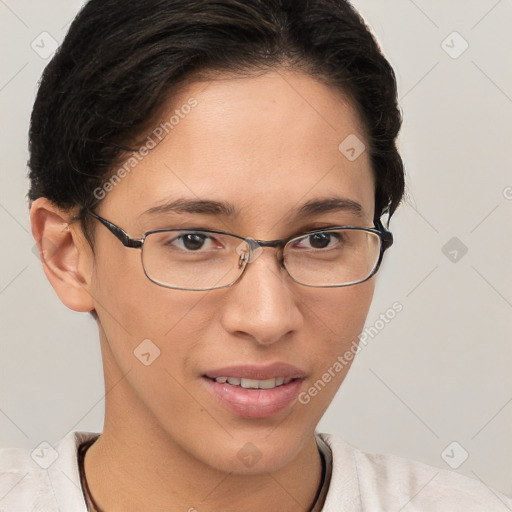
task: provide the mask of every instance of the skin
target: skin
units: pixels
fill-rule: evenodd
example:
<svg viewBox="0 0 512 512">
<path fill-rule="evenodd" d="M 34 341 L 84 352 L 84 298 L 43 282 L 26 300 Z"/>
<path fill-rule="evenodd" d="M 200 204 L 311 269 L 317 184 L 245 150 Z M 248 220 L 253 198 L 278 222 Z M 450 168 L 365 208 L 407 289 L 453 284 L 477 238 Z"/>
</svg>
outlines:
<svg viewBox="0 0 512 512">
<path fill-rule="evenodd" d="M 71 215 L 41 197 L 31 207 L 32 232 L 42 251 L 44 271 L 64 305 L 76 311 L 97 311 L 107 393 L 104 431 L 87 453 L 84 467 L 94 500 L 104 511 L 213 511 L 309 510 L 321 480 L 321 462 L 313 436 L 317 425 L 346 374 L 348 366 L 306 405 L 297 402 L 268 419 L 240 418 L 213 401 L 200 377 L 209 370 L 235 364 L 265 364 L 280 361 L 296 365 L 307 374 L 300 391 L 306 391 L 348 348 L 362 330 L 374 290 L 374 280 L 343 288 L 313 288 L 294 283 L 277 263 L 274 248 L 265 248 L 234 287 L 210 291 L 182 291 L 157 286 L 144 276 L 139 250 L 126 248 L 105 228 L 97 223 L 94 256 L 77 224 L 62 228 Z M 351 163 L 337 148 L 350 133 L 365 141 L 359 117 L 341 93 L 300 72 L 276 70 L 255 76 L 225 77 L 187 83 L 162 110 L 163 120 L 193 96 L 199 103 L 101 202 L 96 212 L 137 238 L 150 229 L 196 225 L 265 240 L 282 238 L 318 227 L 345 224 L 371 227 L 374 213 L 374 180 L 367 151 Z M 204 214 L 168 214 L 158 217 L 138 218 L 146 209 L 178 197 L 230 201 L 241 211 L 238 219 Z M 325 213 L 298 220 L 289 213 L 310 199 L 335 195 L 356 201 L 362 206 L 362 217 L 347 211 Z M 145 339 L 150 339 L 162 353 L 149 367 L 142 364 L 132 352 Z M 262 458 L 249 468 L 236 456 L 246 443 L 254 444 Z"/>
</svg>

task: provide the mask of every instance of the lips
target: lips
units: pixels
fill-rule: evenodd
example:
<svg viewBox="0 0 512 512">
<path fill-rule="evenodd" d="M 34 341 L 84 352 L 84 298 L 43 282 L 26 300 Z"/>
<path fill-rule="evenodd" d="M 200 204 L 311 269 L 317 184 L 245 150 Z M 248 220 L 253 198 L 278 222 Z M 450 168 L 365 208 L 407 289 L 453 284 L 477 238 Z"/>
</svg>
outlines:
<svg viewBox="0 0 512 512">
<path fill-rule="evenodd" d="M 266 418 L 274 415 L 290 406 L 297 398 L 304 379 L 306 375 L 303 371 L 291 365 L 284 363 L 276 363 L 266 366 L 254 366 L 246 365 L 226 367 L 206 372 L 203 376 L 203 381 L 208 389 L 223 407 L 235 415 L 250 418 Z"/>
</svg>

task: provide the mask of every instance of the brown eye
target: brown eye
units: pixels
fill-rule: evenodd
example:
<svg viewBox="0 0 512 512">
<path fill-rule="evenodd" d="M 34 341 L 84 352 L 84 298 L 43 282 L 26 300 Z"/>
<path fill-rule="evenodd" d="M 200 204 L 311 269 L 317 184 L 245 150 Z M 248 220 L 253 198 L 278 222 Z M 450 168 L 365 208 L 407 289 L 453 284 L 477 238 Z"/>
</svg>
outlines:
<svg viewBox="0 0 512 512">
<path fill-rule="evenodd" d="M 207 237 L 204 235 L 197 234 L 187 234 L 180 237 L 184 247 L 188 250 L 195 251 L 201 249 L 203 246 Z"/>
<path fill-rule="evenodd" d="M 317 233 L 313 235 L 312 234 L 309 238 L 310 244 L 313 248 L 319 249 L 324 248 L 328 246 L 331 239 L 331 234 L 329 233 Z"/>
<path fill-rule="evenodd" d="M 186 252 L 197 252 L 203 249 L 204 250 L 212 249 L 214 240 L 209 236 L 207 234 L 191 232 L 186 232 L 171 238 L 167 237 L 160 241 L 162 245 L 168 248 L 179 250 Z"/>
<path fill-rule="evenodd" d="M 331 248 L 335 247 L 337 242 L 341 239 L 341 234 L 334 232 L 318 232 L 306 236 L 297 240 L 293 247 L 297 247 L 301 249 L 319 249 Z"/>
</svg>

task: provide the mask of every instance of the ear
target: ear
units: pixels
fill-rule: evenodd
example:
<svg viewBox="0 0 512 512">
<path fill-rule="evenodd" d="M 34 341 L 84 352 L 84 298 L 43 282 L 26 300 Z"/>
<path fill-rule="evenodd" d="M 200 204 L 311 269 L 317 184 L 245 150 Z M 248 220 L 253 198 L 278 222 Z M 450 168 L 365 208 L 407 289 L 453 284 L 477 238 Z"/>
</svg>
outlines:
<svg viewBox="0 0 512 512">
<path fill-rule="evenodd" d="M 69 308 L 75 311 L 86 312 L 93 310 L 95 306 L 94 301 L 89 292 L 93 265 L 93 253 L 82 232 L 78 225 L 67 225 L 72 215 L 69 211 L 62 210 L 46 198 L 39 198 L 32 203 L 30 210 L 30 217 L 32 233 L 37 245 L 45 274 L 62 302 Z"/>
</svg>

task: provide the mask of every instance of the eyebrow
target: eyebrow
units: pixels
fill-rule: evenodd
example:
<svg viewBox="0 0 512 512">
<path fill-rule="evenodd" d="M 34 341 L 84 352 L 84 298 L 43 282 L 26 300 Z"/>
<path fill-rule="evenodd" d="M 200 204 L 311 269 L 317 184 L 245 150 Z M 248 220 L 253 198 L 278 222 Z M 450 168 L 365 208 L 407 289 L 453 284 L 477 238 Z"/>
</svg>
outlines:
<svg viewBox="0 0 512 512">
<path fill-rule="evenodd" d="M 181 198 L 176 200 L 160 205 L 151 208 L 142 213 L 139 217 L 173 212 L 176 213 L 181 213 L 204 214 L 231 217 L 238 217 L 238 212 L 234 206 L 228 202 L 221 202 L 212 200 L 194 199 L 187 199 Z"/>
<path fill-rule="evenodd" d="M 362 206 L 355 201 L 349 199 L 337 197 L 331 197 L 333 198 L 319 199 L 314 199 L 307 202 L 300 207 L 296 213 L 296 217 L 303 217 L 324 214 L 322 213 L 327 213 L 341 211 L 352 213 L 361 218 L 364 218 L 364 211 Z"/>
<path fill-rule="evenodd" d="M 232 218 L 239 217 L 239 211 L 231 202 L 223 202 L 212 200 L 180 198 L 151 208 L 142 213 L 139 217 L 168 213 L 182 213 L 201 214 L 221 216 Z M 364 211 L 362 206 L 355 201 L 346 198 L 338 197 L 331 197 L 329 198 L 320 198 L 309 200 L 301 206 L 293 209 L 289 214 L 292 217 L 300 218 L 341 211 L 352 213 L 361 218 L 364 218 Z"/>
</svg>

